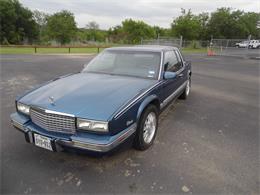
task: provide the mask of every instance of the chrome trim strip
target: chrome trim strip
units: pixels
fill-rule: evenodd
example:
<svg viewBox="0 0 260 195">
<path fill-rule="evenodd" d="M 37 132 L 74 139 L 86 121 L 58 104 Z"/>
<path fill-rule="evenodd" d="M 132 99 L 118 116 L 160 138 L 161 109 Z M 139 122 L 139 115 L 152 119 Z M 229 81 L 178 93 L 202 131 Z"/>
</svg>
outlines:
<svg viewBox="0 0 260 195">
<path fill-rule="evenodd" d="M 114 116 L 115 120 L 117 118 L 125 112 L 137 101 L 147 93 L 153 89 L 154 88 L 161 84 L 163 81 L 159 81 L 159 82 L 152 86 L 148 89 L 142 93 L 129 103 L 128 104 L 127 106 L 126 105 L 123 105 L 124 108 L 125 109 L 123 109 Z M 125 106 L 126 106 L 125 108 L 124 106 Z"/>
<path fill-rule="evenodd" d="M 45 109 L 44 111 L 47 113 L 52 114 L 54 114 L 66 116 L 75 117 L 75 115 L 65 113 L 61 112 L 54 111 Z"/>
<path fill-rule="evenodd" d="M 24 131 L 23 125 L 20 123 L 12 119 L 11 120 L 12 125 L 23 131 Z"/>
<path fill-rule="evenodd" d="M 54 111 L 43 108 L 35 105 L 32 105 L 31 104 L 30 109 L 38 110 L 42 111 L 46 113 L 60 115 L 64 116 L 75 117 L 75 115 L 62 112 Z"/>
<path fill-rule="evenodd" d="M 179 92 L 184 89 L 188 81 L 185 81 L 181 86 L 170 95 L 160 104 L 160 108 L 162 108 L 166 106 L 172 99 L 174 99 Z"/>
<path fill-rule="evenodd" d="M 62 145 L 63 144 L 68 146 L 75 147 L 83 149 L 85 149 L 93 151 L 102 152 L 106 152 L 114 148 L 120 144 L 132 135 L 136 130 L 136 123 L 134 123 L 128 130 L 121 135 L 116 138 L 115 140 L 108 144 L 102 144 L 86 143 L 79 141 L 74 141 L 60 140 L 56 140 L 57 143 Z"/>
<path fill-rule="evenodd" d="M 161 74 L 162 74 L 163 63 L 164 57 L 164 53 L 165 52 L 161 51 L 161 56 L 160 69 L 159 71 L 158 80 L 160 80 L 162 76 Z"/>
<path fill-rule="evenodd" d="M 175 49 L 176 53 L 177 51 L 182 61 L 183 66 L 184 64 L 184 60 L 182 55 L 179 49 Z"/>
<path fill-rule="evenodd" d="M 185 68 L 184 65 L 181 69 L 174 73 L 178 74 L 176 75 L 179 76 L 177 75 L 184 71 Z M 184 76 L 184 75 L 183 74 L 183 76 Z"/>
</svg>

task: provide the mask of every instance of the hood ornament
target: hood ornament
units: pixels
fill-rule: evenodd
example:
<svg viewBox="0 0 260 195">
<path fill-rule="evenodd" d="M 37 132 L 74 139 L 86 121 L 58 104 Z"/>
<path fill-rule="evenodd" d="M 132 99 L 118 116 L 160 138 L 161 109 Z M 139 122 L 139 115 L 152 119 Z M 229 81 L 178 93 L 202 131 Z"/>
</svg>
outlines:
<svg viewBox="0 0 260 195">
<path fill-rule="evenodd" d="M 49 101 L 51 105 L 55 106 L 54 97 L 53 96 L 49 96 Z"/>
</svg>

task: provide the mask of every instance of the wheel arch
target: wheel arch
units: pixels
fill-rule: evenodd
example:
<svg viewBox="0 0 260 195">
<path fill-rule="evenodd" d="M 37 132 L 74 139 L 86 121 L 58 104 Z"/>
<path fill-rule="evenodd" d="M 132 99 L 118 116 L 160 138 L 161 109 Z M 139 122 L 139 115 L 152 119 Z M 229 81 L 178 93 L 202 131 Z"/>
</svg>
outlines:
<svg viewBox="0 0 260 195">
<path fill-rule="evenodd" d="M 160 109 L 160 102 L 157 96 L 155 95 L 151 95 L 147 97 L 146 97 L 139 107 L 138 109 L 137 116 L 137 121 L 139 120 L 143 112 L 147 107 L 147 106 L 153 104 L 151 105 L 155 105 L 158 110 L 159 113 Z"/>
</svg>

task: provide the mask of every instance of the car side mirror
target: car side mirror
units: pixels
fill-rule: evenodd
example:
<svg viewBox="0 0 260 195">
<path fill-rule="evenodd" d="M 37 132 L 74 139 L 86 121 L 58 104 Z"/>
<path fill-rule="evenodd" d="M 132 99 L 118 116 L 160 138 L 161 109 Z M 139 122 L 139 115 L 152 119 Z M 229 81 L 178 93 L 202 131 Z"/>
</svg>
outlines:
<svg viewBox="0 0 260 195">
<path fill-rule="evenodd" d="M 164 72 L 164 79 L 168 80 L 169 79 L 174 79 L 176 77 L 176 73 L 175 72 L 171 72 L 168 71 Z"/>
</svg>

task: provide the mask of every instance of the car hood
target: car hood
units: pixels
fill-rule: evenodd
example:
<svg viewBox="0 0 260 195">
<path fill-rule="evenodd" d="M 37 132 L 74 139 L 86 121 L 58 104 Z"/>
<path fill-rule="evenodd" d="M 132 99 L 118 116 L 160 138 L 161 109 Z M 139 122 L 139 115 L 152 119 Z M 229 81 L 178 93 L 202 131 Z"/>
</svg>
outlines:
<svg viewBox="0 0 260 195">
<path fill-rule="evenodd" d="M 122 106 L 137 95 L 145 90 L 157 82 L 156 80 L 145 79 L 132 77 L 90 73 L 80 73 L 59 79 L 34 90 L 23 97 L 19 101 L 28 105 L 35 106 L 54 111 L 67 113 L 68 114 L 72 114 L 78 117 L 99 120 L 104 120 L 106 121 Z M 54 104 L 52 104 L 50 98 L 53 98 Z"/>
</svg>

